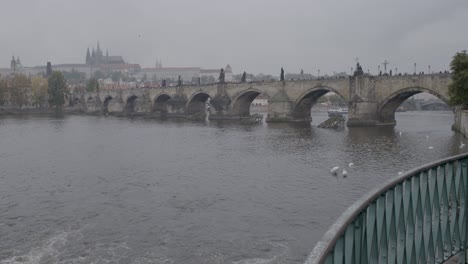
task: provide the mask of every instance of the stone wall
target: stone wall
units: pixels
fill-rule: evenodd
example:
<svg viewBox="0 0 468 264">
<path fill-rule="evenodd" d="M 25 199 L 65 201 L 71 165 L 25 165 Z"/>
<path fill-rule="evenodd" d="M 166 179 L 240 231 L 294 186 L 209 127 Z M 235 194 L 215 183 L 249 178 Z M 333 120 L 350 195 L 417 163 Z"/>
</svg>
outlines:
<svg viewBox="0 0 468 264">
<path fill-rule="evenodd" d="M 468 109 L 463 110 L 459 107 L 455 112 L 455 122 L 452 128 L 453 130 L 461 133 L 466 137 L 468 137 Z"/>
</svg>

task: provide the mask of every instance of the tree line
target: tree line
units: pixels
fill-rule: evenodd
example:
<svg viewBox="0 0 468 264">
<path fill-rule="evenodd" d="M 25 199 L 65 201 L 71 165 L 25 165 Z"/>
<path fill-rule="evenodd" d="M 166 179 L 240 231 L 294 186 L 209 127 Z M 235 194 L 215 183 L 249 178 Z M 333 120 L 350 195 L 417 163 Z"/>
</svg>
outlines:
<svg viewBox="0 0 468 264">
<path fill-rule="evenodd" d="M 58 110 L 62 108 L 65 103 L 65 97 L 68 93 L 67 83 L 64 76 L 61 72 L 56 71 L 51 73 L 48 78 L 41 76 L 34 76 L 30 78 L 22 74 L 15 74 L 2 79 L 0 75 L 0 106 L 10 106 L 18 108 L 21 108 L 25 106 L 32 106 L 36 108 L 50 107 Z"/>
<path fill-rule="evenodd" d="M 452 73 L 452 79 L 453 81 L 449 87 L 450 100 L 450 104 L 455 105 L 461 105 L 465 108 L 468 108 L 468 53 L 464 50 L 456 53 L 451 62 L 450 66 Z"/>
</svg>

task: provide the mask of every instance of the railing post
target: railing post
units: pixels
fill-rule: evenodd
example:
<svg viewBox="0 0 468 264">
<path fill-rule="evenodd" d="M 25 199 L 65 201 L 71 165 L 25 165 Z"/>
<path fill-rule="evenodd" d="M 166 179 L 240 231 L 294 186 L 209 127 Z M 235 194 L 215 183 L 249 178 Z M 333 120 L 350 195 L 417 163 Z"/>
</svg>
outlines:
<svg viewBox="0 0 468 264">
<path fill-rule="evenodd" d="M 464 213 L 463 214 L 462 217 L 462 221 L 464 221 L 462 224 L 464 230 L 462 230 L 462 234 L 461 249 L 458 262 L 460 264 L 466 264 L 466 260 L 468 233 L 468 223 L 467 219 L 468 207 L 468 203 L 467 199 L 468 197 L 467 193 L 468 189 L 468 181 L 466 168 L 467 164 L 466 165 L 467 160 L 466 159 L 462 159 L 457 162 L 459 167 L 460 175 L 461 179 L 463 182 L 463 196 L 465 197 L 460 197 L 460 200 L 464 199 L 463 200 L 463 211 L 461 207 L 460 210 L 460 214 Z"/>
</svg>

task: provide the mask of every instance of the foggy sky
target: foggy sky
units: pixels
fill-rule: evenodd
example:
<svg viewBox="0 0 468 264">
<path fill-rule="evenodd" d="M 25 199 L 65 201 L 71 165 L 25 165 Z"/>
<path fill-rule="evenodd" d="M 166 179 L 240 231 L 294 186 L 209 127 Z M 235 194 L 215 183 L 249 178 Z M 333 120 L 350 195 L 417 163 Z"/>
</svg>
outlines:
<svg viewBox="0 0 468 264">
<path fill-rule="evenodd" d="M 340 1 L 334 0 L 281 0 L 168 0 L 164 1 L 150 0 L 20 0 L 14 1 L 0 0 L 0 67 L 8 67 L 12 55 L 19 55 L 24 66 L 45 65 L 48 60 L 53 64 L 66 63 L 84 63 L 87 47 L 93 48 L 99 39 L 102 49 L 108 49 L 110 55 L 122 55 L 127 62 L 138 63 L 143 67 L 153 67 L 156 59 L 161 59 L 164 66 L 219 68 L 229 63 L 235 73 L 246 72 L 279 75 L 279 67 L 284 67 L 286 72 L 298 73 L 302 67 L 306 73 L 316 74 L 318 69 L 323 74 L 350 70 L 355 64 L 354 58 L 358 56 L 365 72 L 377 73 L 377 65 L 388 59 L 390 69 L 398 68 L 398 72 L 413 72 L 413 62 L 417 63 L 419 71 L 427 71 L 427 66 L 436 71 L 448 69 L 449 62 L 455 52 L 468 48 L 468 0 L 344 0 Z"/>
</svg>

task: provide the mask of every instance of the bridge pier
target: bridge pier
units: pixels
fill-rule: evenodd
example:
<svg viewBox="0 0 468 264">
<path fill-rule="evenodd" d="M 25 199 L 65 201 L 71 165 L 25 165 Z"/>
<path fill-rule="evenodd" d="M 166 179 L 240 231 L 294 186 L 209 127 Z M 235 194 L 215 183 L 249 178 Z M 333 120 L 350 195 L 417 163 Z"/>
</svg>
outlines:
<svg viewBox="0 0 468 264">
<path fill-rule="evenodd" d="M 163 113 L 164 117 L 174 117 L 178 118 L 187 116 L 186 115 L 186 108 L 187 100 L 184 96 L 178 95 L 176 95 L 167 100 L 167 112 Z"/>
<path fill-rule="evenodd" d="M 233 115 L 230 108 L 231 100 L 228 96 L 218 94 L 210 101 L 210 105 L 211 105 L 209 112 L 210 112 L 209 119 L 212 120 L 233 119 L 239 119 L 242 117 L 234 115 Z"/>
<path fill-rule="evenodd" d="M 150 98 L 149 99 L 148 95 L 145 94 L 135 99 L 133 103 L 133 112 L 129 114 L 134 115 L 146 115 L 151 112 L 152 106 L 152 104 Z"/>
<path fill-rule="evenodd" d="M 381 114 L 378 101 L 379 95 L 378 93 L 380 89 L 375 89 L 378 88 L 374 78 L 367 76 L 355 76 L 350 78 L 349 83 L 350 94 L 353 95 L 348 102 L 348 117 L 347 126 L 350 127 L 369 126 L 388 125 L 394 126 L 396 123 L 394 116 L 394 112 L 399 104 L 393 109 L 392 107 L 388 107 L 388 114 Z"/>
<path fill-rule="evenodd" d="M 377 102 L 371 102 L 357 101 L 349 103 L 349 108 L 347 126 L 350 127 L 368 126 L 387 125 L 394 125 L 396 124 L 395 120 L 388 120 L 385 122 L 381 122 L 378 117 L 376 113 L 377 113 Z"/>
<path fill-rule="evenodd" d="M 86 112 L 90 114 L 100 114 L 101 110 L 101 101 L 98 95 L 97 95 L 95 96 L 94 96 L 86 98 Z"/>
<path fill-rule="evenodd" d="M 294 101 L 290 99 L 288 95 L 286 94 L 284 90 L 282 90 L 271 98 L 268 103 L 268 112 L 266 122 L 282 122 L 301 121 L 300 120 L 296 120 L 291 116 L 293 109 Z M 302 120 L 303 122 L 308 120 Z M 311 118 L 309 121 L 310 122 Z"/>
<path fill-rule="evenodd" d="M 121 98 L 116 98 L 108 101 L 107 108 L 107 112 L 110 114 L 122 114 L 123 112 L 124 107 L 124 103 L 122 100 L 118 100 Z"/>
</svg>

